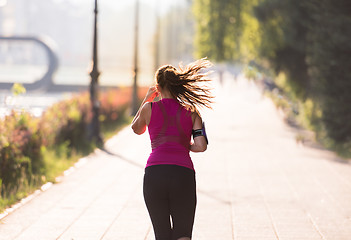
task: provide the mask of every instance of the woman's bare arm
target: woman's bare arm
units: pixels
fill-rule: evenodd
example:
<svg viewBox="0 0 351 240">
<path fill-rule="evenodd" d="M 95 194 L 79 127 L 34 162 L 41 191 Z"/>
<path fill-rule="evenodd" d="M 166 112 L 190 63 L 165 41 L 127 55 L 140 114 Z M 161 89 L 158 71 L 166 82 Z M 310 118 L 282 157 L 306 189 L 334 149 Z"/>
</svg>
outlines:
<svg viewBox="0 0 351 240">
<path fill-rule="evenodd" d="M 151 86 L 153 87 L 150 87 L 139 109 L 132 122 L 131 126 L 134 132 L 135 133 L 139 135 L 144 133 L 146 130 L 146 128 L 149 123 L 151 115 L 151 103 L 156 96 L 158 96 L 158 94 L 157 90 L 155 86 Z"/>
<path fill-rule="evenodd" d="M 204 152 L 207 148 L 207 144 L 206 140 L 204 136 L 197 136 L 196 138 L 195 136 L 193 143 L 191 143 L 190 147 L 190 151 L 195 152 Z M 193 121 L 193 130 L 202 129 L 202 120 L 200 116 L 196 113 L 192 113 L 194 114 Z"/>
</svg>

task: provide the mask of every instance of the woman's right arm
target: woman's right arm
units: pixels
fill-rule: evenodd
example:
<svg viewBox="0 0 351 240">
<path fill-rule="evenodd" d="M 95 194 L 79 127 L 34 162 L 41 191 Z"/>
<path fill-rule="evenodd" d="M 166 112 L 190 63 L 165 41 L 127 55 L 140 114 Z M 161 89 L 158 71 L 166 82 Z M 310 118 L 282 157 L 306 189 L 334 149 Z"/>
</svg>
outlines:
<svg viewBox="0 0 351 240">
<path fill-rule="evenodd" d="M 204 152 L 207 148 L 207 144 L 206 140 L 204 136 L 198 136 L 193 139 L 194 140 L 192 144 L 191 142 L 190 149 L 190 151 L 195 152 Z M 203 129 L 202 128 L 202 120 L 200 116 L 196 113 L 193 113 L 193 130 Z"/>
<path fill-rule="evenodd" d="M 149 123 L 151 116 L 151 105 L 152 104 L 148 103 L 153 101 L 155 97 L 157 97 L 159 93 L 158 93 L 156 88 L 157 87 L 154 86 L 150 87 L 141 105 L 132 122 L 131 126 L 134 132 L 135 133 L 139 135 L 144 133 L 146 130 L 146 128 Z"/>
</svg>

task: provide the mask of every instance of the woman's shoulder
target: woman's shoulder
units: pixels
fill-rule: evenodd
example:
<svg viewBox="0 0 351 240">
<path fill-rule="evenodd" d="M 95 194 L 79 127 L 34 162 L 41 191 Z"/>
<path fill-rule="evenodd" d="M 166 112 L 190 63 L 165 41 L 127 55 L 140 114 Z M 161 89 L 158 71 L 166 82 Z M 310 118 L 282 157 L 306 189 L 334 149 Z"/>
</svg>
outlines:
<svg viewBox="0 0 351 240">
<path fill-rule="evenodd" d="M 151 102 L 148 102 L 144 103 L 145 104 L 141 107 L 144 109 L 151 109 L 152 105 L 152 103 Z"/>
<path fill-rule="evenodd" d="M 144 115 L 149 115 L 151 112 L 152 107 L 150 102 L 146 102 L 146 104 L 145 102 L 141 109 L 141 113 L 139 114 Z"/>
</svg>

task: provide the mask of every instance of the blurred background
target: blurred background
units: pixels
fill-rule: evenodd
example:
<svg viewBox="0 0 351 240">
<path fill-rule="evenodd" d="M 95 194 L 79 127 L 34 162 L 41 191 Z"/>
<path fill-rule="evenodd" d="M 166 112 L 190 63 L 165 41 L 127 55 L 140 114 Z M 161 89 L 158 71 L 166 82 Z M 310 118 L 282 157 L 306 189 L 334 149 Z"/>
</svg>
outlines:
<svg viewBox="0 0 351 240">
<path fill-rule="evenodd" d="M 94 1 L 72 0 L 0 0 L 0 115 L 10 114 L 11 109 L 26 109 L 39 117 L 44 109 L 74 92 L 88 90 L 91 79 L 90 74 L 93 55 L 94 15 Z M 98 0 L 97 42 L 98 50 L 97 54 L 99 73 L 98 85 L 103 88 L 132 86 L 134 82 L 134 72 L 137 64 L 137 86 L 148 86 L 154 83 L 154 71 L 161 65 L 167 63 L 177 64 L 181 61 L 188 62 L 192 60 L 193 48 L 194 21 L 191 10 L 191 1 L 161 1 L 157 0 L 119 1 Z M 28 93 L 19 97 L 13 98 L 9 92 L 15 82 L 24 86 Z M 135 61 L 136 50 L 138 55 Z"/>
<path fill-rule="evenodd" d="M 79 152 L 83 156 L 94 149 L 89 141 L 94 138 L 101 141 L 99 123 L 104 134 L 113 134 L 122 126 L 130 123 L 130 113 L 134 113 L 139 105 L 138 101 L 146 92 L 148 86 L 154 83 L 154 72 L 160 65 L 184 63 L 206 57 L 215 64 L 213 69 L 219 88 L 226 88 L 228 82 L 233 83 L 225 91 L 231 91 L 238 76 L 244 81 L 251 81 L 269 96 L 289 123 L 295 127 L 308 130 L 315 141 L 347 158 L 351 156 L 351 0 L 179 0 L 175 1 L 165 0 L 0 0 L 0 183 L 1 197 L 13 200 L 0 200 L 0 210 L 22 197 L 28 186 L 32 189 L 47 181 L 51 181 L 74 162 L 70 157 Z M 98 2 L 97 47 L 96 61 L 93 60 L 95 6 Z M 62 154 L 70 159 L 66 165 L 58 164 L 63 161 Z M 305 135 L 296 140 L 304 142 Z"/>
<path fill-rule="evenodd" d="M 18 36 L 45 37 L 57 55 L 59 66 L 53 80 L 56 84 L 79 84 L 86 85 L 90 82 L 88 70 L 92 56 L 94 1 L 74 0 L 0 0 L 0 36 Z M 175 62 L 180 59 L 187 60 L 192 58 L 192 37 L 193 31 L 192 24 L 187 24 L 190 20 L 190 1 L 172 1 L 140 0 L 139 23 L 139 64 L 140 84 L 145 85 L 151 84 L 155 67 L 156 40 L 160 43 L 159 64 L 166 62 Z M 101 85 L 112 86 L 131 85 L 132 81 L 134 41 L 135 7 L 136 2 L 126 0 L 118 1 L 98 0 L 98 33 L 99 61 L 101 72 L 100 81 Z M 33 82 L 45 73 L 47 66 L 46 54 L 41 46 L 32 42 L 4 41 L 0 42 L 0 82 L 6 82 L 10 81 L 24 83 Z M 166 42 L 173 47 L 168 49 Z M 158 33 L 159 39 L 155 39 Z"/>
<path fill-rule="evenodd" d="M 195 59 L 207 57 L 215 64 L 214 69 L 222 82 L 223 73 L 230 73 L 233 80 L 241 73 L 270 90 L 280 106 L 285 106 L 293 117 L 301 118 L 300 123 L 320 133 L 320 138 L 329 137 L 339 143 L 351 142 L 351 111 L 349 105 L 351 101 L 351 31 L 348 26 L 351 22 L 351 1 L 309 0 L 298 2 L 291 0 L 182 0 L 177 1 L 165 0 L 124 0 L 118 1 L 98 0 L 98 53 L 100 77 L 98 83 L 102 87 L 147 86 L 153 83 L 154 72 L 160 65 L 168 63 L 177 65 L 181 61 L 186 64 Z M 14 83 L 27 84 L 37 82 L 50 68 L 50 61 L 52 70 L 49 79 L 52 83 L 49 87 L 53 90 L 60 85 L 66 85 L 66 90 L 86 90 L 91 81 L 89 76 L 93 51 L 94 1 L 78 0 L 0 0 L 0 86 L 6 86 L 8 91 Z M 2 93 L 0 101 L 3 113 L 10 105 Z M 51 95 L 43 102 L 52 104 L 59 95 Z M 34 38 L 24 41 L 5 39 L 11 37 Z M 134 75 L 136 67 L 138 71 L 136 86 Z"/>
</svg>

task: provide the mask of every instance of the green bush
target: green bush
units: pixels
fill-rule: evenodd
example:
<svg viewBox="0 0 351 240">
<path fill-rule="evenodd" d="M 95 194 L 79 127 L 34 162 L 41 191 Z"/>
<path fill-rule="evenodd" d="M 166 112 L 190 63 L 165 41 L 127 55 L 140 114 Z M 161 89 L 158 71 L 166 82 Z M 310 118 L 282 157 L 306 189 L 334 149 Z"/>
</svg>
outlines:
<svg viewBox="0 0 351 240">
<path fill-rule="evenodd" d="M 4 197 L 15 194 L 15 193 L 26 189 L 28 185 L 32 184 L 37 182 L 40 175 L 43 168 L 43 160 L 40 149 L 42 144 L 41 135 L 38 130 L 37 120 L 32 118 L 28 113 L 20 113 L 12 112 L 12 114 L 4 118 L 0 123 L 0 127 L 1 131 L 0 136 L 0 167 L 1 191 L 1 196 Z"/>
<path fill-rule="evenodd" d="M 274 69 L 278 76 L 282 71 L 286 76 L 286 82 L 284 92 L 288 97 L 299 105 L 300 118 L 307 126 L 316 131 L 316 135 L 321 142 L 331 142 L 325 145 L 351 152 L 351 110 L 349 106 L 351 101 L 351 74 L 349 70 L 351 66 L 351 29 L 347 26 L 351 25 L 350 0 L 335 1 L 329 0 L 308 0 L 304 1 L 284 0 L 260 0 L 258 5 L 254 9 L 255 15 L 260 23 L 260 34 L 261 42 L 259 58 L 261 63 L 267 62 L 269 67 Z"/>
<path fill-rule="evenodd" d="M 84 150 L 90 144 L 85 133 L 90 120 L 90 108 L 89 95 L 85 93 L 76 96 L 68 100 L 57 103 L 46 110 L 42 117 L 40 122 L 42 135 L 46 136 L 45 145 L 47 147 L 55 145 L 59 146 L 66 143 L 72 150 L 79 151 Z"/>
<path fill-rule="evenodd" d="M 351 66 L 351 61 L 350 57 L 351 51 L 351 29 L 348 27 L 351 23 L 350 6 L 350 0 L 344 0 L 337 1 L 327 0 L 322 0 L 318 1 L 308 0 L 308 9 L 311 16 L 308 38 L 309 42 L 308 51 L 308 61 L 311 79 L 316 83 L 314 86 L 318 91 L 323 114 L 321 118 L 329 137 L 338 144 L 345 145 L 350 145 L 351 141 L 351 110 L 350 106 L 351 98 L 351 74 L 350 70 Z"/>
<path fill-rule="evenodd" d="M 33 189 L 48 180 L 52 181 L 55 175 L 59 174 L 71 163 L 70 156 L 80 154 L 86 154 L 93 150 L 94 145 L 89 141 L 86 132 L 92 116 L 89 95 L 88 93 L 81 93 L 69 99 L 57 103 L 47 109 L 40 118 L 36 118 L 25 112 L 14 112 L 0 120 L 0 188 L 1 194 L 0 209 L 22 197 Z M 111 90 L 101 93 L 100 98 L 100 118 L 102 129 L 106 129 L 107 126 L 116 128 L 116 123 L 125 118 L 126 110 L 131 98 L 131 88 L 123 88 L 125 89 Z M 139 93 L 144 94 L 147 89 L 143 88 Z M 62 164 L 54 161 L 61 161 L 62 158 Z"/>
</svg>

